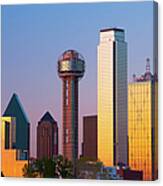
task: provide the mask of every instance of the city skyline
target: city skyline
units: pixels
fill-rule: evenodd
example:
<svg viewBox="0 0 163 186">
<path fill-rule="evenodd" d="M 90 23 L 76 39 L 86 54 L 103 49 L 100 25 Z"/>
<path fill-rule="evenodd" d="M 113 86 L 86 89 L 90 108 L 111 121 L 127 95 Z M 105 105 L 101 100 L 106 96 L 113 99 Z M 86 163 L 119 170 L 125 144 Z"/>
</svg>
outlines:
<svg viewBox="0 0 163 186">
<path fill-rule="evenodd" d="M 56 119 L 61 128 L 61 87 L 59 79 L 57 76 L 57 63 L 58 55 L 69 48 L 76 49 L 84 55 L 87 63 L 86 72 L 85 76 L 81 82 L 80 91 L 80 96 L 79 101 L 81 106 L 79 107 L 80 113 L 79 117 L 80 129 L 83 115 L 97 114 L 97 54 L 96 47 L 98 43 L 100 29 L 114 26 L 123 27 L 126 31 L 126 39 L 130 47 L 128 63 L 129 65 L 129 73 L 128 80 L 136 70 L 139 75 L 144 71 L 144 66 L 146 57 L 152 58 L 152 42 L 150 38 L 152 37 L 152 24 L 149 17 L 152 19 L 152 10 L 153 6 L 152 2 L 145 2 L 140 8 L 138 3 L 128 3 L 101 3 L 89 4 L 43 5 L 28 5 L 2 6 L 2 22 L 3 26 L 2 33 L 2 114 L 11 96 L 15 92 L 19 95 L 29 116 L 32 127 L 30 131 L 34 131 L 31 136 L 32 151 L 32 155 L 36 155 L 34 143 L 36 144 L 34 135 L 36 126 L 43 112 L 49 110 Z M 93 26 L 89 26 L 88 19 L 84 14 L 80 15 L 83 11 L 87 16 L 89 15 Z M 65 30 L 63 29 L 64 25 L 67 29 L 66 33 L 70 33 L 70 38 L 64 36 Z M 66 24 L 64 16 L 60 16 L 62 10 L 67 16 Z M 129 18 L 123 14 L 124 11 L 133 15 Z M 76 25 L 74 30 L 67 25 Z M 88 91 L 92 99 L 88 101 Z M 80 138 L 80 142 L 82 138 L 82 132 L 80 132 Z M 98 7 L 99 15 L 95 14 Z M 76 10 L 76 19 L 73 15 Z M 144 17 L 137 15 L 143 13 Z M 72 15 L 70 9 L 74 9 Z M 35 11 L 35 17 L 31 16 Z M 42 13 L 46 10 L 46 15 Z M 79 34 L 74 35 L 75 31 Z M 142 45 L 139 44 L 141 39 Z M 90 10 L 93 13 L 89 14 Z M 144 9 L 145 6 L 149 8 Z"/>
</svg>

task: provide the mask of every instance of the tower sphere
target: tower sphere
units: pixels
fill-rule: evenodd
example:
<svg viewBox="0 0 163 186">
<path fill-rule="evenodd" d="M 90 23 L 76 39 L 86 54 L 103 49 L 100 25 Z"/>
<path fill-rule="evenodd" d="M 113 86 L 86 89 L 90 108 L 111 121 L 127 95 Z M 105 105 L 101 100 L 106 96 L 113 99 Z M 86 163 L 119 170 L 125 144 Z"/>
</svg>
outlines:
<svg viewBox="0 0 163 186">
<path fill-rule="evenodd" d="M 72 76 L 80 78 L 82 78 L 84 74 L 85 68 L 85 62 L 83 56 L 81 54 L 74 50 L 68 50 L 66 51 L 59 57 L 58 62 L 58 73 L 60 78 Z"/>
</svg>

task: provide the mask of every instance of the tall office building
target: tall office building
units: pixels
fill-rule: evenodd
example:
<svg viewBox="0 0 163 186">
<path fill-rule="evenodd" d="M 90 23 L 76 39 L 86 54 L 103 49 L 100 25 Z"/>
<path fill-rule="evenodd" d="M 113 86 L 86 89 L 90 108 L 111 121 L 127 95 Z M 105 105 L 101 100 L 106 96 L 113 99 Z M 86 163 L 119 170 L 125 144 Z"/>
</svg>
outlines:
<svg viewBox="0 0 163 186">
<path fill-rule="evenodd" d="M 104 29 L 100 30 L 100 41 L 98 47 L 98 157 L 104 164 L 108 166 L 112 166 L 116 165 L 120 162 L 128 165 L 128 153 L 127 124 L 127 44 L 125 41 L 125 33 L 123 29 L 113 28 L 108 29 Z"/>
<path fill-rule="evenodd" d="M 154 76 L 150 72 L 149 64 L 147 59 L 146 73 L 139 77 L 133 76 L 133 82 L 129 83 L 128 88 L 128 125 L 129 147 L 129 165 L 131 169 L 136 170 L 143 171 L 143 180 L 153 180 L 157 179 L 158 173 L 158 111 L 158 91 L 158 83 Z"/>
<path fill-rule="evenodd" d="M 96 160 L 97 158 L 97 115 L 92 115 L 94 116 L 84 116 L 83 119 L 83 150 L 82 148 L 83 152 L 82 153 L 83 157 L 91 158 Z"/>
<path fill-rule="evenodd" d="M 15 132 L 15 141 L 16 142 L 12 143 L 12 148 L 14 148 L 19 149 L 20 153 L 19 152 L 20 158 L 21 159 L 28 159 L 29 155 L 29 150 L 30 132 L 30 126 L 29 121 L 27 117 L 25 112 L 24 111 L 23 107 L 17 95 L 14 93 L 3 115 L 3 117 L 14 117 L 16 120 L 16 127 L 14 134 Z M 7 124 L 6 126 L 6 136 L 8 136 L 10 135 L 10 131 L 11 130 L 7 129 Z"/>
<path fill-rule="evenodd" d="M 84 59 L 77 51 L 73 50 L 66 50 L 61 56 L 58 61 L 58 72 L 59 76 L 62 80 L 63 84 L 63 122 L 63 155 L 70 160 L 72 160 L 73 164 L 75 164 L 75 162 L 78 157 L 78 86 L 79 80 L 83 77 L 85 69 L 85 63 Z"/>
<path fill-rule="evenodd" d="M 37 130 L 37 157 L 38 159 L 47 158 L 51 158 L 58 155 L 58 128 L 57 123 L 53 118 L 49 112 L 46 112 L 43 117 L 42 117 L 38 123 Z"/>
<path fill-rule="evenodd" d="M 29 154 L 29 122 L 24 111 L 22 106 L 16 94 L 13 94 L 13 95 L 3 115 L 3 117 L 1 117 L 1 170 L 4 176 L 8 177 L 12 176 L 16 177 L 20 177 L 23 176 L 22 168 L 23 168 L 25 164 L 28 164 Z"/>
</svg>

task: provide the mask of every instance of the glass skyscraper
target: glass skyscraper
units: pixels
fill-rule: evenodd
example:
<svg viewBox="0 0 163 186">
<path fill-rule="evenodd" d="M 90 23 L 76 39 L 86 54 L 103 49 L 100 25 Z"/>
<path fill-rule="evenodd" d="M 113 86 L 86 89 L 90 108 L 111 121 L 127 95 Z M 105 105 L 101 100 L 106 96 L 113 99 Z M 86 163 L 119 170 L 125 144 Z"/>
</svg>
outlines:
<svg viewBox="0 0 163 186">
<path fill-rule="evenodd" d="M 127 44 L 125 41 L 125 33 L 123 29 L 113 28 L 108 29 L 104 29 L 100 30 L 100 41 L 98 47 L 98 158 L 105 164 L 103 165 L 112 166 L 116 165 L 120 163 L 128 164 L 128 150 L 127 127 Z"/>
<path fill-rule="evenodd" d="M 147 67 L 146 68 L 147 70 L 145 74 L 138 78 L 134 75 L 134 82 L 129 83 L 128 90 L 128 125 L 129 147 L 129 165 L 132 170 L 136 170 L 143 171 L 143 180 L 153 180 L 157 179 L 158 175 L 158 114 L 157 116 L 158 110 L 158 83 L 151 74 Z"/>
</svg>

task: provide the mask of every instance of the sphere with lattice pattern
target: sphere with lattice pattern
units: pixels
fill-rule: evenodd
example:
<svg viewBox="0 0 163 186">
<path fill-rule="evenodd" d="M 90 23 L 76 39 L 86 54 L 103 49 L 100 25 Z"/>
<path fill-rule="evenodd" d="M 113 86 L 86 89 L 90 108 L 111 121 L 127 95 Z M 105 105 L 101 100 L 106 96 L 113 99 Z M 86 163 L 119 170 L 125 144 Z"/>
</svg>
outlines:
<svg viewBox="0 0 163 186">
<path fill-rule="evenodd" d="M 82 78 L 84 74 L 85 70 L 85 62 L 83 56 L 81 54 L 74 50 L 68 50 L 66 51 L 59 57 L 58 62 L 58 71 L 59 77 L 64 78 L 62 77 L 74 76 L 80 78 Z"/>
</svg>

